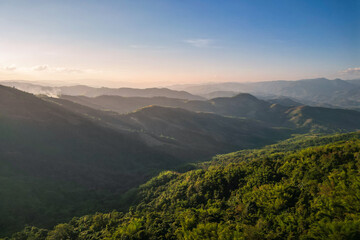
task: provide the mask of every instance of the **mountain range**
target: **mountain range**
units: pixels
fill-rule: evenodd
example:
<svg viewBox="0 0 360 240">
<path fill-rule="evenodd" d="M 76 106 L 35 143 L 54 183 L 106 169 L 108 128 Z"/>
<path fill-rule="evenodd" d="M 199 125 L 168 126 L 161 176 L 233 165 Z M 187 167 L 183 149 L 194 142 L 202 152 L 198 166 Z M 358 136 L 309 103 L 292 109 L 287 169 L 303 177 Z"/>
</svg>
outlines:
<svg viewBox="0 0 360 240">
<path fill-rule="evenodd" d="M 73 86 L 53 87 L 40 85 L 35 83 L 30 83 L 22 81 L 2 81 L 1 84 L 13 87 L 35 94 L 43 94 L 54 97 L 62 95 L 95 97 L 106 95 L 129 97 L 163 97 L 190 100 L 200 100 L 217 98 L 222 97 L 232 97 L 240 93 L 249 93 L 259 98 L 267 100 L 272 99 L 282 99 L 287 98 L 299 103 L 312 106 L 317 106 L 335 108 L 343 108 L 356 110 L 360 110 L 360 86 L 359 79 L 347 80 L 337 79 L 331 80 L 324 78 L 317 78 L 315 79 L 308 79 L 293 81 L 288 81 L 284 80 L 278 81 L 254 82 L 250 83 L 228 82 L 220 83 L 175 85 L 164 88 L 149 88 L 145 89 L 125 88 L 108 88 L 104 87 L 98 88 L 81 85 Z"/>
<path fill-rule="evenodd" d="M 80 216 L 98 211 L 105 212 L 114 209 L 126 210 L 133 197 L 132 190 L 163 170 L 188 171 L 201 162 L 208 161 L 215 155 L 242 149 L 256 148 L 301 134 L 357 131 L 360 127 L 360 112 L 352 110 L 307 106 L 290 98 L 266 98 L 260 99 L 248 93 L 243 93 L 230 97 L 219 97 L 207 100 L 202 98 L 194 100 L 147 95 L 142 89 L 137 92 L 146 96 L 134 97 L 103 95 L 99 96 L 39 95 L 24 92 L 12 87 L 0 86 L 0 176 L 2 180 L 0 188 L 0 235 L 5 236 L 21 229 L 27 224 L 48 228 L 60 222 L 68 221 L 74 216 Z"/>
<path fill-rule="evenodd" d="M 103 96 L 92 98 L 81 96 L 62 96 L 61 98 L 92 108 L 104 111 L 112 111 L 121 114 L 130 113 L 140 108 L 153 105 L 165 107 L 172 107 L 181 108 L 195 112 L 202 112 L 213 113 L 219 115 L 250 119 L 262 122 L 265 126 L 294 128 L 303 127 L 307 129 L 314 129 L 319 128 L 333 130 L 342 130 L 349 131 L 359 129 L 360 112 L 351 110 L 316 107 L 302 105 L 290 100 L 285 100 L 286 104 L 283 105 L 272 102 L 276 100 L 267 101 L 259 99 L 252 95 L 248 94 L 239 94 L 233 97 L 224 97 L 203 101 L 197 100 L 193 101 L 177 99 L 161 98 L 157 97 L 153 98 L 128 98 L 116 96 Z"/>
<path fill-rule="evenodd" d="M 316 79 L 309 79 L 294 81 L 274 81 L 247 83 L 241 83 L 233 82 L 193 85 L 186 85 L 170 86 L 170 89 L 187 91 L 191 93 L 209 98 L 216 97 L 229 97 L 241 92 L 250 93 L 260 97 L 288 97 L 307 105 L 330 107 L 337 107 L 355 109 L 360 109 L 360 89 L 359 80 L 345 80 L 339 79 L 331 80 L 324 78 L 318 78 Z"/>
<path fill-rule="evenodd" d="M 20 228 L 29 223 L 43 226 L 50 225 L 78 214 L 84 214 L 90 211 L 102 210 L 113 207 L 112 204 L 103 203 L 108 196 L 121 193 L 141 183 L 151 176 L 153 171 L 182 165 L 185 161 L 150 147 L 135 134 L 128 131 L 116 131 L 98 124 L 90 119 L 65 109 L 57 104 L 45 101 L 33 95 L 11 88 L 0 86 L 0 164 L 1 187 L 0 228 L 2 233 L 10 232 Z"/>
<path fill-rule="evenodd" d="M 82 85 L 68 86 L 56 87 L 48 86 L 44 86 L 32 83 L 23 82 L 17 81 L 2 81 L 0 84 L 11 87 L 14 87 L 20 90 L 39 95 L 40 94 L 51 96 L 55 97 L 61 95 L 83 96 L 94 97 L 104 95 L 111 95 L 129 97 L 133 97 L 140 96 L 147 97 L 162 96 L 166 97 L 183 99 L 196 100 L 201 100 L 205 98 L 197 96 L 184 91 L 179 91 L 173 90 L 166 88 L 148 88 L 144 89 L 130 88 L 108 88 L 104 87 L 98 88 Z"/>
<path fill-rule="evenodd" d="M 91 108 L 62 98 L 46 98 L 47 101 L 54 102 L 69 110 L 95 120 L 100 124 L 104 124 L 108 127 L 115 130 L 135 132 L 150 146 L 176 156 L 197 161 L 215 154 L 241 148 L 245 148 L 263 145 L 276 140 L 288 137 L 292 130 L 290 129 L 277 129 L 273 128 L 268 124 L 259 121 L 210 113 L 190 111 L 183 108 L 157 105 L 147 105 L 126 114 L 119 114 L 113 111 Z"/>
<path fill-rule="evenodd" d="M 178 168 L 188 163 L 206 159 L 215 154 L 251 147 L 261 146 L 289 136 L 288 132 L 271 128 L 263 124 L 247 120 L 222 116 L 208 113 L 198 113 L 178 108 L 148 107 L 123 116 L 113 112 L 104 112 L 58 98 L 40 97 L 8 87 L 0 86 L 0 175 L 2 179 L 0 191 L 0 214 L 3 216 L 0 221 L 1 234 L 5 234 L 21 229 L 26 223 L 46 227 L 75 216 L 80 216 L 89 212 L 110 210 L 121 206 L 121 202 L 115 201 L 126 191 L 142 183 L 161 170 Z"/>
</svg>

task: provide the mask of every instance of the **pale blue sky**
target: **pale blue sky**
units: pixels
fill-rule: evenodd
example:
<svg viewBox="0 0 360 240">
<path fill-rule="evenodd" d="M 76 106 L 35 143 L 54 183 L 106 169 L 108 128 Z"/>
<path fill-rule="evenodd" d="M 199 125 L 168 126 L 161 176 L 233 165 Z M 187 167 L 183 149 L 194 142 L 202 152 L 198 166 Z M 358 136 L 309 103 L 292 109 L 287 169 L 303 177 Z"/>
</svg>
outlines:
<svg viewBox="0 0 360 240">
<path fill-rule="evenodd" d="M 0 0 L 0 79 L 58 80 L 93 83 L 101 80 L 103 84 L 126 82 L 144 82 L 158 84 L 186 83 L 228 81 L 256 81 L 282 79 L 295 79 L 317 77 L 333 77 L 352 78 L 360 75 L 360 2 L 356 0 L 335 1 L 329 0 L 250 0 L 246 1 L 184 0 L 133 0 L 129 1 L 89 0 L 38 1 Z"/>
</svg>

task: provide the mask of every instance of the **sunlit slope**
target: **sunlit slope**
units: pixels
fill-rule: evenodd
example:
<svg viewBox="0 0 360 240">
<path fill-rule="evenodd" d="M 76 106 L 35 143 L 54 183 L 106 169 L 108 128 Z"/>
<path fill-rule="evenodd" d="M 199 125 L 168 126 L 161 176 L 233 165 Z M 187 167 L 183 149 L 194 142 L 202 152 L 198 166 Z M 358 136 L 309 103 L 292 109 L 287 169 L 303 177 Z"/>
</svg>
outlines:
<svg viewBox="0 0 360 240">
<path fill-rule="evenodd" d="M 356 111 L 340 109 L 337 109 L 318 107 L 300 106 L 298 107 L 292 108 L 285 112 L 290 122 L 294 123 L 298 127 L 312 128 L 325 129 L 323 130 L 330 129 L 337 131 L 348 130 L 360 130 L 360 112 Z"/>
<path fill-rule="evenodd" d="M 152 179 L 138 189 L 137 204 L 126 214 L 115 212 L 77 218 L 66 224 L 57 225 L 52 231 L 29 228 L 15 235 L 14 239 L 21 236 L 42 239 L 55 237 L 72 237 L 78 239 L 130 238 L 135 239 L 285 239 L 289 237 L 296 239 L 358 239 L 360 235 L 360 204 L 359 200 L 360 188 L 359 170 L 360 164 L 360 146 L 359 133 L 326 137 L 305 137 L 258 150 L 243 152 L 241 158 L 236 154 L 228 164 L 215 164 L 207 168 L 181 173 L 167 171 Z M 316 147 L 294 150 L 298 147 L 305 147 L 311 145 Z M 231 154 L 225 157 L 231 159 Z"/>
</svg>

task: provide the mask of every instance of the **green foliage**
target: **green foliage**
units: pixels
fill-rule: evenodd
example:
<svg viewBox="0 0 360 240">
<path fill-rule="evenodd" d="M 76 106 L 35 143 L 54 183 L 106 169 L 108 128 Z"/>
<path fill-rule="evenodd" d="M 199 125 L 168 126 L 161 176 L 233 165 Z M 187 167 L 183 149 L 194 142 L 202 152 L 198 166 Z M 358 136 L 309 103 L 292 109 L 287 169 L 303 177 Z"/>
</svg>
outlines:
<svg viewBox="0 0 360 240">
<path fill-rule="evenodd" d="M 206 168 L 210 165 L 219 165 L 217 164 L 225 165 L 236 162 L 254 160 L 254 159 L 267 157 L 268 158 L 274 158 L 280 155 L 310 147 L 328 144 L 343 141 L 347 141 L 353 139 L 360 139 L 360 131 L 357 132 L 348 133 L 342 134 L 334 134 L 330 135 L 322 134 L 302 134 L 294 135 L 293 137 L 275 144 L 266 146 L 262 148 L 258 149 L 243 150 L 226 154 L 218 155 L 213 158 L 211 162 L 206 162 L 199 165 Z"/>
<path fill-rule="evenodd" d="M 13 239 L 26 236 L 33 239 L 56 239 L 55 236 L 65 236 L 70 239 L 243 239 L 359 239 L 360 235 L 360 142 L 358 133 L 313 139 L 309 137 L 257 150 L 225 155 L 226 161 L 214 162 L 203 169 L 194 170 L 183 173 L 165 172 L 154 178 L 139 188 L 137 194 L 138 203 L 125 214 L 116 212 L 75 218 L 68 223 L 59 225 L 49 232 L 43 230 L 42 236 L 35 236 L 38 230 L 27 229 L 14 235 Z M 301 149 L 296 145 L 305 146 L 327 143 L 335 139 L 340 140 L 326 145 Z M 216 160 L 222 159 L 219 155 Z"/>
</svg>

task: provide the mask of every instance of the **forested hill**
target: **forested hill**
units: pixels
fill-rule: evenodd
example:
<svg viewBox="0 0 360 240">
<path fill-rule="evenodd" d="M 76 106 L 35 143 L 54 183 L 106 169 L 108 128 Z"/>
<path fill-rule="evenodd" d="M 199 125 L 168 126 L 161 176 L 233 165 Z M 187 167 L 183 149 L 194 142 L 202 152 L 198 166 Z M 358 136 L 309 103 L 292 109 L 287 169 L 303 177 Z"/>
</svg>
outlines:
<svg viewBox="0 0 360 240">
<path fill-rule="evenodd" d="M 360 239 L 360 145 L 359 132 L 344 135 L 316 138 L 312 137 L 298 138 L 262 149 L 251 151 L 245 151 L 230 155 L 217 156 L 212 164 L 199 169 L 183 173 L 168 171 L 161 174 L 140 187 L 135 195 L 137 204 L 126 213 L 115 212 L 81 217 L 64 224 L 57 225 L 53 230 L 47 230 L 29 227 L 22 232 L 15 234 L 11 239 L 327 239 Z M 223 156 L 227 161 L 222 161 Z"/>
<path fill-rule="evenodd" d="M 92 108 L 105 111 L 113 111 L 122 114 L 128 113 L 147 106 L 151 105 L 182 108 L 190 111 L 214 113 L 219 115 L 228 116 L 240 117 L 264 122 L 269 126 L 301 128 L 306 131 L 310 130 L 331 131 L 354 131 L 360 129 L 360 112 L 356 111 L 321 107 L 299 106 L 291 104 L 274 104 L 270 101 L 261 100 L 249 94 L 242 93 L 232 97 L 225 97 L 217 98 L 205 101 L 192 101 L 159 97 L 151 98 L 137 97 L 101 96 L 92 98 L 81 96 L 62 96 L 63 99 L 67 100 Z"/>
<path fill-rule="evenodd" d="M 108 197 L 122 193 L 142 183 L 148 179 L 160 169 L 166 169 L 183 164 L 182 160 L 149 147 L 136 135 L 129 132 L 116 131 L 99 125 L 87 118 L 67 110 L 56 104 L 44 101 L 34 95 L 11 88 L 0 86 L 0 233 L 0 237 L 20 230 L 27 224 L 33 224 L 38 226 L 49 227 L 61 221 L 67 221 L 75 215 L 79 216 L 97 211 L 115 208 Z"/>
</svg>

